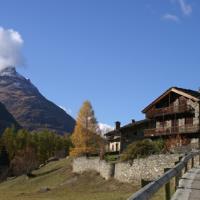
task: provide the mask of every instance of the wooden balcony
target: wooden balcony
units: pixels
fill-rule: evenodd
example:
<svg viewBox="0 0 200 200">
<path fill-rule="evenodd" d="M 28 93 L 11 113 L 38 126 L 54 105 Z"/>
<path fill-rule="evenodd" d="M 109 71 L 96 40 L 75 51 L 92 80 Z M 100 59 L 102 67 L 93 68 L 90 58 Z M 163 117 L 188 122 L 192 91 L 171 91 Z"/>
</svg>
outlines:
<svg viewBox="0 0 200 200">
<path fill-rule="evenodd" d="M 184 104 L 176 106 L 172 106 L 161 108 L 155 108 L 147 112 L 146 115 L 147 118 L 154 118 L 160 116 L 175 114 L 188 112 L 192 112 L 193 110 L 191 106 L 189 105 Z"/>
<path fill-rule="evenodd" d="M 156 128 L 152 129 L 148 129 L 144 130 L 144 137 L 153 137 L 165 135 L 183 134 L 197 133 L 199 132 L 200 134 L 200 126 L 198 125 L 183 125 L 185 126 L 170 127 Z"/>
</svg>

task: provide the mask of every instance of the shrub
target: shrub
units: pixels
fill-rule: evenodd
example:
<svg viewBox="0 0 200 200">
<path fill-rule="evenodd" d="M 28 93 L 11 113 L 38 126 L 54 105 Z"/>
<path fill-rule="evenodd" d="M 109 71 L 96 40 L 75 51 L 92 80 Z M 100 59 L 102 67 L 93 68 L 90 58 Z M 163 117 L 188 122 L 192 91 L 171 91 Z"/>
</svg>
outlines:
<svg viewBox="0 0 200 200">
<path fill-rule="evenodd" d="M 152 142 L 157 146 L 159 153 L 162 152 L 166 151 L 165 150 L 165 143 L 163 139 L 158 139 Z"/>
<path fill-rule="evenodd" d="M 119 157 L 119 155 L 111 155 L 107 154 L 107 156 L 106 154 L 104 159 L 108 162 L 112 162 L 116 161 Z"/>
<path fill-rule="evenodd" d="M 152 141 L 148 139 L 143 140 L 134 142 L 127 147 L 124 151 L 121 156 L 121 160 L 124 161 L 132 161 L 137 158 L 144 158 L 150 155 L 160 153 L 162 150 L 164 146 L 164 143 L 160 140 L 156 141 Z"/>
</svg>

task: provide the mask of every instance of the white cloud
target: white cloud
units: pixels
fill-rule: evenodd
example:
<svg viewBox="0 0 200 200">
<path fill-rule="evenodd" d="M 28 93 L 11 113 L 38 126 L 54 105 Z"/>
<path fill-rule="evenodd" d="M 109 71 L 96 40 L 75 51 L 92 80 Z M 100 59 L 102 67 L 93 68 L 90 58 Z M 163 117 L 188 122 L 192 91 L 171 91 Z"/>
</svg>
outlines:
<svg viewBox="0 0 200 200">
<path fill-rule="evenodd" d="M 12 66 L 18 67 L 19 66 L 23 66 L 25 62 L 21 50 L 24 42 L 20 34 L 16 31 L 12 29 L 5 29 L 2 27 L 0 27 L 0 70 L 1 70 L 7 67 Z"/>
<path fill-rule="evenodd" d="M 177 0 L 178 4 L 179 3 L 181 10 L 183 14 L 189 16 L 192 12 L 192 6 L 190 4 L 186 3 L 186 0 Z"/>
<path fill-rule="evenodd" d="M 172 3 L 176 3 L 180 5 L 179 6 L 183 15 L 188 16 L 190 16 L 191 15 L 193 10 L 191 4 L 190 4 L 186 2 L 188 0 L 171 0 Z M 175 14 L 172 14 L 168 13 L 164 15 L 163 14 L 162 19 L 175 22 L 179 22 L 181 21 L 179 16 Z"/>
<path fill-rule="evenodd" d="M 168 13 L 164 15 L 163 14 L 162 19 L 175 22 L 179 22 L 180 20 L 178 16 L 171 14 Z"/>
</svg>

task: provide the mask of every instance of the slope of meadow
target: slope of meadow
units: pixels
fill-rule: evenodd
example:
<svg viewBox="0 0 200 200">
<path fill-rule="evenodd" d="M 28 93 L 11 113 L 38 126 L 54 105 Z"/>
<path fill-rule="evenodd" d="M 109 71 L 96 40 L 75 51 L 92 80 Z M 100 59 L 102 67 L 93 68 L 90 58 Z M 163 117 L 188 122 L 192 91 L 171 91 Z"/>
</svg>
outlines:
<svg viewBox="0 0 200 200">
<path fill-rule="evenodd" d="M 113 179 L 106 181 L 95 172 L 88 172 L 81 175 L 76 174 L 72 173 L 71 163 L 71 159 L 63 159 L 58 161 L 52 162 L 41 168 L 33 172 L 35 177 L 31 178 L 27 178 L 25 175 L 12 179 L 6 181 L 0 184 L 0 200 L 52 200 L 91 200 L 89 199 L 98 200 L 124 200 L 128 197 L 135 191 L 139 188 L 136 186 L 129 184 L 120 183 Z"/>
</svg>

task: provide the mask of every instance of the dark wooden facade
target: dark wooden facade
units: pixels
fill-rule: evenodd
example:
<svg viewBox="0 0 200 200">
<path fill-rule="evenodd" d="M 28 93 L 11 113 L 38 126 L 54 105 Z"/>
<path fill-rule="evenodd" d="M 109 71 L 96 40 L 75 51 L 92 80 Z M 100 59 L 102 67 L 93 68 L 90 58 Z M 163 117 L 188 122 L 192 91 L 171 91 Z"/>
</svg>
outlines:
<svg viewBox="0 0 200 200">
<path fill-rule="evenodd" d="M 135 122 L 134 119 L 131 123 L 121 127 L 119 122 L 116 123 L 116 129 L 106 134 L 107 139 L 110 145 L 108 149 L 112 151 L 117 150 L 111 145 L 117 145 L 119 151 L 123 151 L 126 146 L 134 141 L 139 140 L 145 138 L 152 138 L 152 139 L 160 137 L 167 138 L 179 135 L 190 138 L 200 138 L 200 93 L 197 91 L 174 87 L 172 87 L 165 92 L 159 97 L 150 104 L 142 111 L 145 115 L 145 119 L 140 121 Z"/>
<path fill-rule="evenodd" d="M 154 121 L 154 126 L 148 128 L 144 130 L 144 137 L 155 137 L 171 135 L 178 135 L 176 134 L 186 135 L 186 137 L 190 137 L 189 134 L 194 135 L 198 135 L 200 131 L 199 120 L 199 108 L 200 110 L 199 102 L 199 98 L 197 98 L 197 95 L 200 95 L 199 91 L 195 93 L 196 95 L 194 96 L 194 91 L 187 90 L 178 88 L 171 88 L 165 92 L 162 96 L 157 99 L 151 104 L 144 109 L 143 112 L 148 120 Z"/>
<path fill-rule="evenodd" d="M 144 138 L 144 130 L 149 124 L 149 120 L 145 120 L 147 119 L 135 122 L 133 119 L 131 123 L 126 125 L 122 127 L 120 127 L 119 122 L 116 122 L 116 129 L 106 134 L 106 137 L 108 141 L 108 151 L 112 151 L 110 152 L 116 151 L 120 152 L 124 150 L 127 146 L 129 144 L 133 142 Z"/>
</svg>

